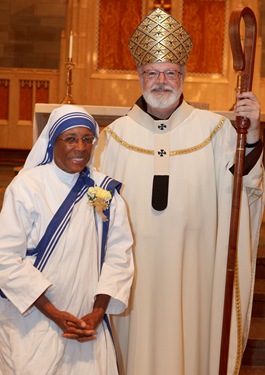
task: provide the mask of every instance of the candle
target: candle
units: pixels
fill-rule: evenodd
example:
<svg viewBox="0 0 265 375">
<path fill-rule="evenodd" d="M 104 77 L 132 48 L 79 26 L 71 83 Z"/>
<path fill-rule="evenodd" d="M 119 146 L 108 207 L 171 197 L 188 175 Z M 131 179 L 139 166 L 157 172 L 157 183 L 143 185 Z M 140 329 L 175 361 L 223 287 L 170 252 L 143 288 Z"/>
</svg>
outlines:
<svg viewBox="0 0 265 375">
<path fill-rule="evenodd" d="M 73 41 L 73 34 L 71 30 L 70 34 L 69 49 L 69 53 L 68 57 L 70 61 L 72 58 Z"/>
</svg>

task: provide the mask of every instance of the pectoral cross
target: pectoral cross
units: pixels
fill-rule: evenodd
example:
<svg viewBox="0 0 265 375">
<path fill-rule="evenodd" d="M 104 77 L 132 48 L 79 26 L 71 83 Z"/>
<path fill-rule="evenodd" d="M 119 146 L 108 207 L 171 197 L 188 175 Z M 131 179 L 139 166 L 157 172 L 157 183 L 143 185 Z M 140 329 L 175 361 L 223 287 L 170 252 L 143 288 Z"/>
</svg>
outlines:
<svg viewBox="0 0 265 375">
<path fill-rule="evenodd" d="M 171 8 L 171 0 L 161 0 L 159 1 L 154 1 L 154 9 L 159 8 L 163 9 L 169 12 L 170 12 Z"/>
</svg>

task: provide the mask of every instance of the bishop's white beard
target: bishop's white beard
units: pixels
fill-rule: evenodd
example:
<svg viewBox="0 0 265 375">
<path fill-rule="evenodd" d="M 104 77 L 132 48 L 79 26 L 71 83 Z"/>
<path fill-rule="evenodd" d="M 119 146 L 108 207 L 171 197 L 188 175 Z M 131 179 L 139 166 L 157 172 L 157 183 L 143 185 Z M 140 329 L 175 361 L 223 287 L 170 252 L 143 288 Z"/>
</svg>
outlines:
<svg viewBox="0 0 265 375">
<path fill-rule="evenodd" d="M 168 107 L 172 106 L 177 102 L 180 97 L 182 93 L 182 89 L 178 90 L 174 90 L 170 87 L 164 84 L 158 84 L 151 88 L 153 89 L 147 91 L 143 91 L 143 96 L 148 105 L 149 105 L 154 108 L 157 108 L 164 109 Z M 160 91 L 163 90 L 165 91 Z"/>
</svg>

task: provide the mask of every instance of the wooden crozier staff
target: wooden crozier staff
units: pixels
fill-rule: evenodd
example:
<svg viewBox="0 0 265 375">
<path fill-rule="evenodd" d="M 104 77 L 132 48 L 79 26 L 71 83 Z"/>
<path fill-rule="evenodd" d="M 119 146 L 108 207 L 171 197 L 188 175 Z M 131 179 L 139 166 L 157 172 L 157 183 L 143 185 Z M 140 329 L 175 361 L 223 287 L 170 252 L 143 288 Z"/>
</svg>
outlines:
<svg viewBox="0 0 265 375">
<path fill-rule="evenodd" d="M 250 125 L 249 121 L 246 117 L 242 117 L 236 116 L 237 141 L 237 145 L 235 161 L 234 180 L 231 213 L 227 268 L 223 317 L 223 323 L 221 347 L 219 375 L 227 375 L 229 347 L 233 300 L 233 291 L 236 299 L 234 288 L 234 277 L 237 264 L 237 247 L 239 219 L 241 196 L 243 171 L 245 152 L 246 135 Z M 240 92 L 251 91 L 254 66 L 256 39 L 257 34 L 256 29 L 256 19 L 253 12 L 250 8 L 246 7 L 241 10 L 236 10 L 231 13 L 229 24 L 229 29 L 230 43 L 233 56 L 233 66 L 235 71 L 241 71 L 241 85 Z M 240 35 L 240 23 L 242 17 L 245 23 L 245 30 L 244 51 L 243 53 Z M 238 374 L 241 358 L 236 358 L 238 365 L 234 371 L 234 374 Z M 242 354 L 241 350 L 238 350 L 238 357 Z M 242 342 L 242 336 L 240 331 L 239 336 Z M 237 310 L 237 319 L 239 318 Z M 238 329 L 241 328 L 239 323 Z"/>
</svg>

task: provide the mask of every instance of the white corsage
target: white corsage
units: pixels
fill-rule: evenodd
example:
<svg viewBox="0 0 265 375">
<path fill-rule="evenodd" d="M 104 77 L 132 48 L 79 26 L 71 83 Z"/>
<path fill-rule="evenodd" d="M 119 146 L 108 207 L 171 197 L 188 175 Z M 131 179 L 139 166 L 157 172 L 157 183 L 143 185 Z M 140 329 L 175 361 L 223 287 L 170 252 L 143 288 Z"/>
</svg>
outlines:
<svg viewBox="0 0 265 375">
<path fill-rule="evenodd" d="M 112 196 L 110 192 L 98 186 L 94 186 L 96 187 L 90 187 L 87 192 L 88 200 L 88 204 L 94 207 L 96 211 L 102 219 L 103 221 L 107 221 L 108 220 L 106 216 L 104 215 L 103 211 L 105 211 L 109 206 Z"/>
</svg>

